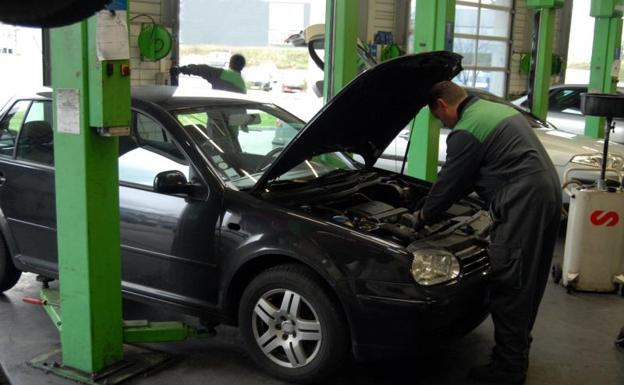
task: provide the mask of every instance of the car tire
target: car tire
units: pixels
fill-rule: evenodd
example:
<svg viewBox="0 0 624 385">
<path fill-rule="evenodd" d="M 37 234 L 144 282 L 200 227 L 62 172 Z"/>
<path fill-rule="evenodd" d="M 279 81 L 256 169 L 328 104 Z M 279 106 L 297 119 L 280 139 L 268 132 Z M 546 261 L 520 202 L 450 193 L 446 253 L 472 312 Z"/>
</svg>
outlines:
<svg viewBox="0 0 624 385">
<path fill-rule="evenodd" d="M 6 245 L 1 235 L 0 238 L 0 293 L 8 290 L 15 286 L 19 280 L 21 276 L 22 272 L 15 267 L 9 254 Z"/>
<path fill-rule="evenodd" d="M 257 365 L 272 375 L 283 380 L 296 383 L 311 383 L 318 382 L 332 373 L 343 363 L 349 351 L 348 331 L 342 310 L 316 275 L 306 267 L 298 265 L 281 265 L 263 272 L 250 282 L 242 296 L 239 309 L 239 325 L 244 342 L 251 357 Z"/>
</svg>

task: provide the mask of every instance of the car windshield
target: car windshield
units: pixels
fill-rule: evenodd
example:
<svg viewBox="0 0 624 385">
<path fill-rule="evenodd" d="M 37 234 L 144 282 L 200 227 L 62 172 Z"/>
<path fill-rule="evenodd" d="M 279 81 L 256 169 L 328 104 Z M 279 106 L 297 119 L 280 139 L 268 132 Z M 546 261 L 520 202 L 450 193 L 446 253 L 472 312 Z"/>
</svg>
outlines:
<svg viewBox="0 0 624 385">
<path fill-rule="evenodd" d="M 247 189 L 253 187 L 275 160 L 281 152 L 303 127 L 305 123 L 292 115 L 270 104 L 259 104 L 212 106 L 173 111 L 172 113 L 181 124 L 199 149 L 225 182 L 238 189 Z M 337 153 L 330 153 L 313 157 L 281 176 L 278 180 L 302 180 L 315 179 L 328 173 L 340 169 L 357 169 L 345 154 Z"/>
</svg>

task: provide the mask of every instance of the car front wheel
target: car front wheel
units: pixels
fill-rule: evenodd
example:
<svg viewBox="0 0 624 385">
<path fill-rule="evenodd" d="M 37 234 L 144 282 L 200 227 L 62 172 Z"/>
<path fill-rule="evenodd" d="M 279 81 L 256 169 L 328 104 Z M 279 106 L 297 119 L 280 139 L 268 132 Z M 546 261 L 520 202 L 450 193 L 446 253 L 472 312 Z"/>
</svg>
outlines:
<svg viewBox="0 0 624 385">
<path fill-rule="evenodd" d="M 341 309 L 313 272 L 302 266 L 294 265 L 283 265 L 268 270 L 260 274 L 248 285 L 243 294 L 239 310 L 239 326 L 248 351 L 254 361 L 262 368 L 271 374 L 286 381 L 301 383 L 317 382 L 331 373 L 342 363 L 348 352 L 348 335 Z"/>
</svg>

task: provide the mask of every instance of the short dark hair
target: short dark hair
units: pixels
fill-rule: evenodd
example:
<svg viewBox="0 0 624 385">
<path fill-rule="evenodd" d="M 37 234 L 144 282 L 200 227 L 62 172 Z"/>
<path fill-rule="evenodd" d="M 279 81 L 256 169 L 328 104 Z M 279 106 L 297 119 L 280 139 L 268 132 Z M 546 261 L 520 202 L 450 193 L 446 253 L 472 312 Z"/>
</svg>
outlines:
<svg viewBox="0 0 624 385">
<path fill-rule="evenodd" d="M 458 104 L 468 96 L 464 88 L 450 81 L 443 81 L 435 84 L 431 89 L 429 93 L 428 105 L 430 109 L 434 109 L 437 105 L 437 100 L 440 99 L 444 100 L 447 104 L 454 105 Z"/>
<path fill-rule="evenodd" d="M 244 68 L 246 64 L 246 60 L 244 56 L 240 54 L 235 54 L 231 56 L 229 64 L 230 69 L 241 72 L 243 68 Z"/>
</svg>

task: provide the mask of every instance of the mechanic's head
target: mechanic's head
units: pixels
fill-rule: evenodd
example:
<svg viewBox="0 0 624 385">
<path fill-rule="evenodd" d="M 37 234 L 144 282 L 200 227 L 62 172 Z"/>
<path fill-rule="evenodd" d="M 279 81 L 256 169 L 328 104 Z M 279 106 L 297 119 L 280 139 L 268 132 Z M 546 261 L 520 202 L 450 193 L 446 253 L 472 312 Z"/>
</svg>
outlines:
<svg viewBox="0 0 624 385">
<path fill-rule="evenodd" d="M 229 64 L 229 68 L 235 71 L 241 72 L 243 68 L 244 68 L 246 64 L 246 60 L 244 56 L 240 54 L 235 54 L 231 56 Z"/>
<path fill-rule="evenodd" d="M 466 91 L 460 86 L 450 81 L 442 81 L 434 85 L 430 91 L 428 104 L 431 111 L 434 116 L 442 121 L 445 127 L 452 128 L 455 126 L 459 118 L 458 115 L 458 106 L 467 96 Z"/>
</svg>

